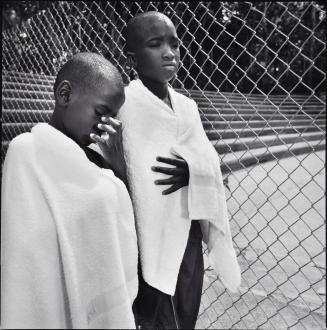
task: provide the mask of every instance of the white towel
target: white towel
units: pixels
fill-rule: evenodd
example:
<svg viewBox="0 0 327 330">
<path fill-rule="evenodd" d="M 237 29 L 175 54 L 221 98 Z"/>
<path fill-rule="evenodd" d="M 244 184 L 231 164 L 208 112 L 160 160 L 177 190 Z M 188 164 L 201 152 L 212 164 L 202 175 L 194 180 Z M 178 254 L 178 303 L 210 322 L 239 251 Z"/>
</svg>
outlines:
<svg viewBox="0 0 327 330">
<path fill-rule="evenodd" d="M 216 152 L 204 132 L 195 102 L 170 88 L 169 93 L 172 104 L 173 110 L 146 88 L 140 80 L 134 80 L 125 88 L 126 100 L 119 113 L 119 117 L 123 125 L 123 139 L 136 222 L 143 275 L 146 282 L 152 286 L 170 295 L 174 295 L 179 270 L 187 242 L 191 220 L 200 220 L 204 238 L 209 250 L 209 259 L 213 267 L 217 271 L 226 287 L 233 291 L 238 289 L 241 279 L 240 272 L 232 242 L 228 219 L 226 201 L 219 160 Z M 168 186 L 155 185 L 154 180 L 167 178 L 166 175 L 154 172 L 150 169 L 152 165 L 166 166 L 156 161 L 157 156 L 173 157 L 173 153 L 179 155 L 187 161 L 190 172 L 189 186 L 168 195 L 161 194 Z"/>
<path fill-rule="evenodd" d="M 88 160 L 84 152 L 76 143 L 48 124 L 37 124 L 30 133 L 21 134 L 10 143 L 3 169 L 1 222 L 2 220 L 1 310 L 2 328 L 134 328 L 135 324 L 131 306 L 137 292 L 137 244 L 132 205 L 127 191 L 123 183 L 113 175 L 112 171 L 99 168 Z"/>
</svg>

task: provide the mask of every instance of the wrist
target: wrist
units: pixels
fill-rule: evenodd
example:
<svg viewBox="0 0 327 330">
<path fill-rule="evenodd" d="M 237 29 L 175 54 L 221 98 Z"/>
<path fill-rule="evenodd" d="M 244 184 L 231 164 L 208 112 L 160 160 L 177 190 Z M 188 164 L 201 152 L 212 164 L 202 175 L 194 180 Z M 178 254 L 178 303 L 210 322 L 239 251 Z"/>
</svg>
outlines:
<svg viewBox="0 0 327 330">
<path fill-rule="evenodd" d="M 109 163 L 115 175 L 119 178 L 126 184 L 127 180 L 127 178 L 126 167 L 125 162 L 112 161 L 114 162 Z"/>
</svg>

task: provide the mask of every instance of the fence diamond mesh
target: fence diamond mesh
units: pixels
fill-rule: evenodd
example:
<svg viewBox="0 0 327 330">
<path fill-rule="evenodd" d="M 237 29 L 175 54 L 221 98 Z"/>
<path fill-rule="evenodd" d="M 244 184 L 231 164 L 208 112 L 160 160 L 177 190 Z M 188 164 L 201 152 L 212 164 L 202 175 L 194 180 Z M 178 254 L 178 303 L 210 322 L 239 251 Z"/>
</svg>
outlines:
<svg viewBox="0 0 327 330">
<path fill-rule="evenodd" d="M 270 329 L 325 329 L 325 151 L 325 75 L 326 63 L 325 6 L 320 2 L 136 2 L 113 1 L 109 2 L 57 1 L 16 27 L 3 31 L 2 72 L 3 85 L 2 146 L 2 163 L 10 140 L 16 135 L 29 130 L 35 123 L 49 120 L 53 107 L 52 85 L 58 68 L 73 54 L 82 51 L 91 51 L 101 53 L 118 67 L 126 84 L 131 78 L 125 64 L 126 58 L 123 51 L 125 23 L 137 13 L 152 10 L 158 10 L 168 15 L 174 23 L 182 43 L 180 69 L 171 84 L 181 92 L 193 98 L 197 102 L 206 133 L 220 155 L 226 188 L 233 239 L 242 271 L 242 285 L 239 293 L 233 294 L 226 290 L 207 262 L 205 249 L 204 254 L 206 270 L 197 328 Z"/>
</svg>

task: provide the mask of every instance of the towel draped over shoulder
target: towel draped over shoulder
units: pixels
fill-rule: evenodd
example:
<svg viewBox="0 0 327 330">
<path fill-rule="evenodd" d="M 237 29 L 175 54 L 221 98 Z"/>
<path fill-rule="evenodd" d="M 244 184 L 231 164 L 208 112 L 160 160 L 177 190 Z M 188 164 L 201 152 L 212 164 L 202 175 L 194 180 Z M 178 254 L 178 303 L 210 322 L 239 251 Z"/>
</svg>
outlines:
<svg viewBox="0 0 327 330">
<path fill-rule="evenodd" d="M 102 169 L 90 162 L 81 148 L 72 140 L 48 124 L 37 124 L 30 133 L 21 134 L 10 143 L 3 169 L 1 222 L 2 220 L 1 315 L 3 328 L 135 328 L 132 305 L 137 293 L 138 282 L 137 275 L 137 244 L 132 204 L 125 186 L 110 170 Z"/>
<path fill-rule="evenodd" d="M 240 270 L 232 242 L 225 195 L 219 159 L 217 153 L 205 134 L 201 122 L 196 103 L 190 99 L 169 87 L 169 94 L 173 110 L 146 88 L 140 80 L 134 80 L 125 88 L 126 100 L 119 113 L 119 117 L 123 125 L 123 140 L 128 172 L 129 183 L 133 201 L 143 275 L 146 282 L 159 290 L 170 295 L 174 295 L 179 270 L 187 242 L 191 220 L 200 220 L 204 241 L 207 245 L 209 253 L 209 260 L 227 288 L 233 291 L 237 290 L 241 282 Z M 190 175 L 188 187 L 184 187 L 169 195 L 162 195 L 165 186 L 153 184 L 155 180 L 166 178 L 168 176 L 150 170 L 152 166 L 170 166 L 156 161 L 157 156 L 169 157 L 180 156 L 188 163 Z"/>
</svg>

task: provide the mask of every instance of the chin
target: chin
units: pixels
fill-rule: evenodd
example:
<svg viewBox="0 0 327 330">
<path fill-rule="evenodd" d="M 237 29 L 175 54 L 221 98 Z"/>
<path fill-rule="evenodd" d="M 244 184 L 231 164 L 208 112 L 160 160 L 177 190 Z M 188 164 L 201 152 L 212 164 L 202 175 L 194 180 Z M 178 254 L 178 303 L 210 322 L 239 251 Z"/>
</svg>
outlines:
<svg viewBox="0 0 327 330">
<path fill-rule="evenodd" d="M 90 135 L 85 135 L 81 137 L 77 140 L 77 142 L 80 146 L 85 147 L 89 145 L 94 142 L 89 136 Z"/>
<path fill-rule="evenodd" d="M 175 72 L 174 74 L 167 75 L 165 78 L 165 81 L 168 82 L 172 80 L 175 76 Z"/>
<path fill-rule="evenodd" d="M 167 76 L 169 77 L 165 76 L 167 77 L 161 77 L 154 80 L 158 82 L 162 84 L 163 84 L 167 83 L 175 77 L 173 76 Z"/>
</svg>

